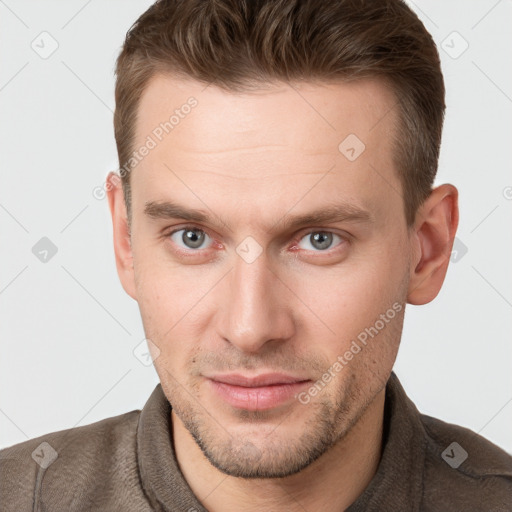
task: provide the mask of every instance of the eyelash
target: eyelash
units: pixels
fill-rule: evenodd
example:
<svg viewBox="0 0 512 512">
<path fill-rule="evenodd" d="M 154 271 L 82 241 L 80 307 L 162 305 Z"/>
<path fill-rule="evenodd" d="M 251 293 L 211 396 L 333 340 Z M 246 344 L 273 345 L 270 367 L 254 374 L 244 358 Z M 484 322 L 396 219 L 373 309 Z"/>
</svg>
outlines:
<svg viewBox="0 0 512 512">
<path fill-rule="evenodd" d="M 308 252 L 317 253 L 320 255 L 331 255 L 336 252 L 336 249 L 340 250 L 339 247 L 344 245 L 350 241 L 348 237 L 328 230 L 318 229 L 311 229 L 304 233 L 304 232 L 291 243 L 294 250 L 303 238 L 314 233 L 325 233 L 332 234 L 340 238 L 342 241 L 332 249 L 328 249 L 324 251 L 306 251 Z M 170 240 L 171 236 L 181 231 L 188 231 L 186 230 L 199 231 L 204 233 L 213 240 L 213 244 L 215 245 L 215 239 L 204 229 L 197 226 L 187 225 L 172 230 L 163 236 Z M 208 249 L 199 249 L 195 250 L 191 249 L 186 250 L 173 248 L 175 249 L 173 250 L 181 256 L 188 257 L 193 257 L 202 252 Z M 218 244 L 216 245 L 220 246 L 222 245 Z"/>
</svg>

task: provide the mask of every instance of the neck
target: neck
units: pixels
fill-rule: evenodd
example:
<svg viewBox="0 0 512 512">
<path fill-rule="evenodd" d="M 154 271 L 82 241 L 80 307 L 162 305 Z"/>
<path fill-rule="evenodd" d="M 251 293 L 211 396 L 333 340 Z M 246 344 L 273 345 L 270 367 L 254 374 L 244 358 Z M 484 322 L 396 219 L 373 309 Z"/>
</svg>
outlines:
<svg viewBox="0 0 512 512">
<path fill-rule="evenodd" d="M 196 496 L 210 512 L 258 511 L 262 510 L 287 511 L 321 510 L 325 512 L 345 510 L 349 506 L 360 496 L 375 474 L 380 460 L 382 441 L 385 390 L 382 390 L 368 407 L 362 416 L 346 435 L 334 446 L 301 472 L 284 478 L 274 479 L 246 479 L 231 477 L 219 471 L 207 460 L 194 440 L 179 418 L 172 411 L 173 439 L 178 464 L 188 484 Z"/>
</svg>

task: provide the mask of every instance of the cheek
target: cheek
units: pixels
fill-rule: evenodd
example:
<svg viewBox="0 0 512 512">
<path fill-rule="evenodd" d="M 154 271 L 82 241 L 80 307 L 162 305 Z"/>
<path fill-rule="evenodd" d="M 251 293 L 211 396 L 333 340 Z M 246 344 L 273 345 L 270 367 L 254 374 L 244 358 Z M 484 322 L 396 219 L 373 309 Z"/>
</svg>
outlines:
<svg viewBox="0 0 512 512">
<path fill-rule="evenodd" d="M 155 322 L 163 321 L 170 323 L 185 312 L 189 297 L 200 292 L 201 279 L 191 278 L 191 272 L 171 260 L 165 250 L 161 242 L 155 243 L 142 237 L 134 240 L 133 247 L 133 257 L 138 301 L 142 311 Z"/>
<path fill-rule="evenodd" d="M 179 320 L 185 313 L 186 294 L 184 290 L 185 284 L 175 269 L 170 269 L 157 261 L 148 254 L 138 252 L 134 257 L 135 279 L 138 303 L 146 336 L 156 342 L 162 351 L 163 347 L 161 341 L 172 334 L 175 325 L 179 325 Z"/>
<path fill-rule="evenodd" d="M 318 321 L 323 321 L 326 328 L 330 327 L 338 335 L 354 328 L 361 327 L 390 308 L 400 295 L 398 283 L 402 280 L 403 273 L 399 265 L 377 265 L 373 263 L 360 265 L 341 267 L 330 271 L 314 269 L 303 273 L 294 288 L 298 297 L 308 306 L 315 315 L 309 314 L 310 317 L 318 316 Z"/>
<path fill-rule="evenodd" d="M 156 344 L 161 353 L 155 362 L 156 370 L 164 368 L 178 373 L 192 357 L 199 347 L 197 341 L 204 338 L 203 328 L 210 318 L 208 291 L 212 289 L 218 280 L 217 273 L 207 269 L 201 270 L 196 266 L 185 267 L 174 264 L 168 260 L 155 258 L 150 250 L 139 251 L 135 260 L 135 277 L 139 307 L 146 337 Z"/>
<path fill-rule="evenodd" d="M 303 272 L 301 278 L 296 280 L 297 286 L 294 290 L 310 310 L 299 305 L 303 311 L 302 315 L 309 335 L 322 341 L 317 343 L 317 350 L 321 351 L 328 360 L 333 361 L 348 350 L 355 339 L 363 349 L 365 341 L 380 340 L 365 352 L 363 357 L 357 356 L 358 362 L 353 365 L 360 364 L 367 358 L 389 360 L 393 359 L 399 342 L 402 322 L 401 318 L 405 299 L 407 273 L 403 256 L 399 251 L 392 253 L 390 248 L 388 255 L 381 249 L 365 257 L 355 258 L 343 265 L 330 269 L 313 267 L 307 272 Z M 376 328 L 379 334 L 374 336 Z M 383 321 L 381 315 L 386 316 Z"/>
</svg>

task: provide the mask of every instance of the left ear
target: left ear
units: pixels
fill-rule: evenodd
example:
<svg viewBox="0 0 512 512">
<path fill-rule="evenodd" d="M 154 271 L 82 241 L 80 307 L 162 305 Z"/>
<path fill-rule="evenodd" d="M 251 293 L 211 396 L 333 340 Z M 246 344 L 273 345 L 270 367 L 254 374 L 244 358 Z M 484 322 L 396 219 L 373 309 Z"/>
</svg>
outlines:
<svg viewBox="0 0 512 512">
<path fill-rule="evenodd" d="M 412 245 L 412 252 L 411 271 L 407 302 L 414 305 L 421 305 L 432 301 L 438 294 L 444 281 L 449 263 L 453 244 L 459 220 L 458 203 L 458 191 L 452 184 L 443 184 L 434 189 L 418 210 L 414 225 L 411 229 L 410 238 Z"/>
</svg>

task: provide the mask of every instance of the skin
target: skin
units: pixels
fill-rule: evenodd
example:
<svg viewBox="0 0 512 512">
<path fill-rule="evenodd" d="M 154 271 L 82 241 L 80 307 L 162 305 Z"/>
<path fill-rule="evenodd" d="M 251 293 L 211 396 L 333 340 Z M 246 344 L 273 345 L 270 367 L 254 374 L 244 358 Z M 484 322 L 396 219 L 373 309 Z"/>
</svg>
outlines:
<svg viewBox="0 0 512 512">
<path fill-rule="evenodd" d="M 193 492 L 209 511 L 268 510 L 343 510 L 356 500 L 374 476 L 380 459 L 385 388 L 399 348 L 406 303 L 426 304 L 435 298 L 443 283 L 458 222 L 457 188 L 449 184 L 437 186 L 418 211 L 414 225 L 406 227 L 400 181 L 396 172 L 391 145 L 397 118 L 393 93 L 377 80 L 324 84 L 268 84 L 250 92 L 234 93 L 191 81 L 160 75 L 154 77 L 141 98 L 135 147 L 139 147 L 156 126 L 193 96 L 199 104 L 132 171 L 132 213 L 130 229 L 119 179 L 108 177 L 117 269 L 125 291 L 138 302 L 147 338 L 154 344 L 154 365 L 172 407 L 173 440 L 179 465 Z M 251 411 L 229 405 L 212 390 L 206 374 L 235 371 L 249 376 L 281 371 L 317 381 L 366 327 L 372 326 L 395 303 L 403 307 L 306 405 L 295 398 L 267 411 Z M 343 202 L 368 211 L 370 221 L 344 220 L 286 228 L 287 218 Z M 145 213 L 147 203 L 167 201 L 207 212 L 208 220 L 196 223 L 170 218 L 153 218 Z M 366 148 L 355 161 L 349 161 L 337 147 L 350 134 L 356 134 Z M 248 235 L 256 241 L 262 252 L 250 264 L 235 251 Z M 198 248 L 187 246 L 179 229 L 191 226 L 207 236 Z M 318 232 L 332 234 L 325 247 L 315 243 L 311 236 Z"/>
</svg>

